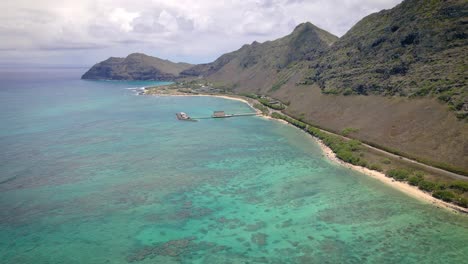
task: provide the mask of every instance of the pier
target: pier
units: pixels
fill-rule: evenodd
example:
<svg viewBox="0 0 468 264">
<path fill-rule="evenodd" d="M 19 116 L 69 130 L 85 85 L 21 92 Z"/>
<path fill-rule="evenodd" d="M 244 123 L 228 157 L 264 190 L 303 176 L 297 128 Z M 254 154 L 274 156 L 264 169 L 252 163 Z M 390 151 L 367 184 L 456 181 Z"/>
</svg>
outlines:
<svg viewBox="0 0 468 264">
<path fill-rule="evenodd" d="M 248 116 L 255 116 L 260 114 L 258 113 L 243 113 L 231 114 L 227 114 L 223 111 L 215 111 L 214 110 L 213 115 L 209 116 L 199 117 L 190 117 L 184 113 L 182 112 L 176 114 L 176 115 L 179 120 L 194 121 L 201 119 L 221 118 L 241 117 Z M 183 118 L 180 117 L 183 116 Z"/>
</svg>

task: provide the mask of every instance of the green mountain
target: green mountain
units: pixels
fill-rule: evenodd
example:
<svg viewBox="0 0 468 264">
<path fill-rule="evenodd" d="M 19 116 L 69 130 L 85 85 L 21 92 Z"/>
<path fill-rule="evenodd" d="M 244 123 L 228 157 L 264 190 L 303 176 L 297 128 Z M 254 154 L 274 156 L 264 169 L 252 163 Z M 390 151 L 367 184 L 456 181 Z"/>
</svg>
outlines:
<svg viewBox="0 0 468 264">
<path fill-rule="evenodd" d="M 176 63 L 139 53 L 133 53 L 124 58 L 118 58 L 112 57 L 95 65 L 82 76 L 82 79 L 97 79 L 120 80 L 147 80 L 168 81 L 173 80 L 179 76 L 180 72 L 193 66 L 193 65 L 186 63 Z"/>
<path fill-rule="evenodd" d="M 241 87 L 246 85 L 253 87 L 270 87 L 267 89 L 272 89 L 279 88 L 293 73 L 291 66 L 301 61 L 312 61 L 316 60 L 322 56 L 338 38 L 335 36 L 309 23 L 304 23 L 297 26 L 291 34 L 282 38 L 276 40 L 263 43 L 254 42 L 249 45 L 245 45 L 236 51 L 223 55 L 212 63 L 197 65 L 181 73 L 186 76 L 203 76 L 232 87 Z"/>
<path fill-rule="evenodd" d="M 306 76 L 306 83 L 318 83 L 323 91 L 327 93 L 352 94 L 360 94 L 365 95 L 372 94 L 411 97 L 434 96 L 447 103 L 454 109 L 461 118 L 466 116 L 468 112 L 468 90 L 466 86 L 468 67 L 467 37 L 468 11 L 468 2 L 464 0 L 434 1 L 408 0 L 390 10 L 385 10 L 371 15 L 363 19 L 358 23 L 338 41 L 331 48 L 324 56 L 320 58 L 319 63 Z"/>
</svg>

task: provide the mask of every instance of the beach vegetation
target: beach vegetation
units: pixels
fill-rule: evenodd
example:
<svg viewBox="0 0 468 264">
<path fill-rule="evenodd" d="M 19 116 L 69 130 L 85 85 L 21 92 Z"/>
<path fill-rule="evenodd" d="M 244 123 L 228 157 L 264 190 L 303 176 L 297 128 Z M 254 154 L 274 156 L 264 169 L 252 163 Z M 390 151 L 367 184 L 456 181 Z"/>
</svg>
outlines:
<svg viewBox="0 0 468 264">
<path fill-rule="evenodd" d="M 360 149 L 361 143 L 357 140 L 348 140 L 336 135 L 325 132 L 315 127 L 311 126 L 307 126 L 307 124 L 284 115 L 277 113 L 273 113 L 271 117 L 284 120 L 290 123 L 299 128 L 304 129 L 310 134 L 318 138 L 336 154 L 336 157 L 343 161 L 350 163 L 354 165 L 363 166 L 367 166 L 367 162 L 361 159 L 358 153 Z"/>
<path fill-rule="evenodd" d="M 463 192 L 468 192 L 468 182 L 464 181 L 455 181 L 451 183 L 450 183 L 449 187 L 453 189 L 459 190 Z"/>
<path fill-rule="evenodd" d="M 391 169 L 386 172 L 386 174 L 387 176 L 399 181 L 403 181 L 408 179 L 411 173 L 407 170 L 403 169 Z"/>
<path fill-rule="evenodd" d="M 467 208 L 468 208 L 468 199 L 459 195 L 452 201 L 456 204 L 462 207 Z"/>
<path fill-rule="evenodd" d="M 362 159 L 360 159 L 358 163 L 358 165 L 364 167 L 369 168 L 369 165 L 367 161 Z"/>
<path fill-rule="evenodd" d="M 436 184 L 432 182 L 425 180 L 421 180 L 418 184 L 418 188 L 424 191 L 432 192 L 433 191 L 436 189 Z"/>
<path fill-rule="evenodd" d="M 280 119 L 284 120 L 293 125 L 301 129 L 305 129 L 307 126 L 307 124 L 303 122 L 293 119 L 281 114 L 275 112 L 271 115 L 273 118 Z"/>
<path fill-rule="evenodd" d="M 419 182 L 423 180 L 423 177 L 421 176 L 413 175 L 408 178 L 408 182 L 410 185 L 417 186 L 419 185 Z"/>
<path fill-rule="evenodd" d="M 369 167 L 369 169 L 377 171 L 382 172 L 383 170 L 382 166 L 381 166 L 378 164 L 371 164 Z"/>
<path fill-rule="evenodd" d="M 256 103 L 252 106 L 255 106 L 253 107 L 261 111 L 263 113 L 261 114 L 267 115 L 269 113 L 269 109 L 265 106 L 261 104 L 257 103 Z"/>
<path fill-rule="evenodd" d="M 447 202 L 451 202 L 456 198 L 456 194 L 451 191 L 447 190 L 438 190 L 433 192 L 432 196 L 438 199 L 440 199 Z"/>
</svg>

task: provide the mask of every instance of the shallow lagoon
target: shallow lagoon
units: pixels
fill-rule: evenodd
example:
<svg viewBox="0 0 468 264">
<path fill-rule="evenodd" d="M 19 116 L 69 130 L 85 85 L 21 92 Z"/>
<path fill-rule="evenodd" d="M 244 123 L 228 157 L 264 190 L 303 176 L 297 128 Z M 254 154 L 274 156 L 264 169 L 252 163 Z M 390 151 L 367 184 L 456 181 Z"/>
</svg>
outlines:
<svg viewBox="0 0 468 264">
<path fill-rule="evenodd" d="M 308 136 L 292 127 L 257 117 L 203 120 L 199 122 L 180 122 L 175 119 L 175 112 L 184 111 L 194 116 L 209 115 L 214 109 L 229 112 L 247 112 L 250 108 L 241 102 L 209 97 L 157 97 L 137 96 L 128 88 L 149 85 L 145 82 L 95 82 L 78 80 L 78 71 L 0 74 L 0 254 L 3 263 L 365 263 L 462 263 L 468 259 L 468 219 L 409 197 L 366 176 L 346 169 L 327 160 L 316 143 Z"/>
</svg>

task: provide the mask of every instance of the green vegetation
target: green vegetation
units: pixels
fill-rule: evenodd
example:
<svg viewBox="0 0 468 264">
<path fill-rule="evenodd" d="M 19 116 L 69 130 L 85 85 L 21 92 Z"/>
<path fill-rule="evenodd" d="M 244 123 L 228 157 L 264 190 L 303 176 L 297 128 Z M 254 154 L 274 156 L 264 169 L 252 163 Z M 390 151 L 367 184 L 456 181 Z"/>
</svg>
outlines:
<svg viewBox="0 0 468 264">
<path fill-rule="evenodd" d="M 271 116 L 274 118 L 278 119 L 282 119 L 297 127 L 301 129 L 305 129 L 307 126 L 307 124 L 303 122 L 293 119 L 281 114 L 274 112 Z"/>
<path fill-rule="evenodd" d="M 403 169 L 391 169 L 387 171 L 386 175 L 399 181 L 408 181 L 409 184 L 415 186 L 424 191 L 432 193 L 432 196 L 438 199 L 448 202 L 452 202 L 458 205 L 463 207 L 468 208 L 468 200 L 463 197 L 464 192 L 468 192 L 468 182 L 460 181 L 456 181 L 449 184 L 442 183 L 438 183 L 425 179 L 421 172 L 417 171 L 411 171 Z"/>
<path fill-rule="evenodd" d="M 325 88 L 327 89 L 323 89 L 322 92 L 322 93 L 327 94 L 335 95 L 340 94 L 340 91 L 338 89 L 330 88 Z"/>
<path fill-rule="evenodd" d="M 457 197 L 456 194 L 451 191 L 445 190 L 438 190 L 433 193 L 433 197 L 440 199 L 447 202 L 452 202 Z"/>
<path fill-rule="evenodd" d="M 376 164 L 371 164 L 369 167 L 369 169 L 381 172 L 383 171 L 383 169 L 380 165 Z"/>
<path fill-rule="evenodd" d="M 419 184 L 423 179 L 423 177 L 421 176 L 411 176 L 408 178 L 408 182 L 409 184 L 414 186 L 418 186 Z"/>
<path fill-rule="evenodd" d="M 343 136 L 347 136 L 352 133 L 360 131 L 358 130 L 360 129 L 349 127 L 344 129 L 343 129 L 341 133 Z"/>
<path fill-rule="evenodd" d="M 254 108 L 255 108 L 261 111 L 262 113 L 262 114 L 266 115 L 269 114 L 269 109 L 265 106 L 261 104 L 257 103 L 254 104 Z"/>
<path fill-rule="evenodd" d="M 169 81 L 173 81 L 181 75 L 181 72 L 195 66 L 187 63 L 175 63 L 167 60 L 163 60 L 158 58 L 149 56 L 141 53 L 133 53 L 124 58 L 120 58 L 112 57 L 95 65 L 86 72 L 82 77 L 82 79 L 95 79 L 124 80 L 146 80 Z"/>
<path fill-rule="evenodd" d="M 408 171 L 404 169 L 391 169 L 386 172 L 386 176 L 393 178 L 399 181 L 404 181 L 408 179 L 411 173 Z"/>
<path fill-rule="evenodd" d="M 253 99 L 258 99 L 259 97 L 258 95 L 251 93 L 243 93 L 239 94 L 239 95 L 247 97 Z"/>
<path fill-rule="evenodd" d="M 387 164 L 391 164 L 391 160 L 387 158 L 384 159 L 383 160 L 382 158 L 381 163 L 385 164 L 389 165 Z"/>
<path fill-rule="evenodd" d="M 281 103 L 275 104 L 271 103 L 268 99 L 264 98 L 259 98 L 258 101 L 264 105 L 273 109 L 277 110 L 281 110 L 285 109 L 285 106 Z"/>
<path fill-rule="evenodd" d="M 353 94 L 354 93 L 352 89 L 350 88 L 348 88 L 344 90 L 343 95 L 348 96 Z"/>
<path fill-rule="evenodd" d="M 332 134 L 326 133 L 316 128 L 312 127 L 308 127 L 307 131 L 312 135 L 317 137 L 322 140 L 324 144 L 331 148 L 335 153 L 338 158 L 346 162 L 356 165 L 363 166 L 367 165 L 365 161 L 361 159 L 357 152 L 359 151 L 361 143 L 356 140 L 346 140 L 338 136 Z"/>
<path fill-rule="evenodd" d="M 450 188 L 462 191 L 463 192 L 468 192 L 468 182 L 462 181 L 453 181 L 449 186 Z"/>
<path fill-rule="evenodd" d="M 310 62 L 310 69 L 306 73 L 306 78 L 299 83 L 308 84 L 317 84 L 324 94 L 360 95 L 400 96 L 409 98 L 432 97 L 439 98 L 454 114 L 458 119 L 466 119 L 468 115 L 468 91 L 466 87 L 466 63 L 468 56 L 466 51 L 467 39 L 464 26 L 466 1 L 455 0 L 453 1 L 406 1 L 410 2 L 365 18 L 359 22 L 346 34 L 346 38 L 342 38 L 336 41 L 332 49 Z M 446 10 L 453 10 L 449 15 Z"/>
<path fill-rule="evenodd" d="M 418 184 L 418 188 L 425 191 L 430 192 L 434 191 L 436 188 L 436 184 L 432 182 L 424 180 L 421 180 Z"/>
<path fill-rule="evenodd" d="M 324 132 L 316 127 L 309 126 L 305 123 L 277 113 L 273 113 L 272 116 L 273 118 L 282 119 L 286 121 L 299 128 L 304 129 L 310 134 L 320 139 L 326 145 L 331 148 L 338 158 L 353 165 L 366 166 L 367 162 L 361 158 L 358 152 L 360 148 L 361 143 L 356 140 L 347 140 L 339 136 Z"/>
</svg>

